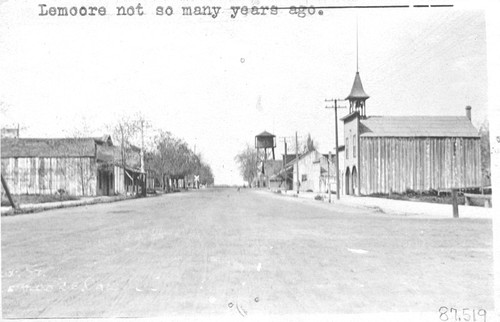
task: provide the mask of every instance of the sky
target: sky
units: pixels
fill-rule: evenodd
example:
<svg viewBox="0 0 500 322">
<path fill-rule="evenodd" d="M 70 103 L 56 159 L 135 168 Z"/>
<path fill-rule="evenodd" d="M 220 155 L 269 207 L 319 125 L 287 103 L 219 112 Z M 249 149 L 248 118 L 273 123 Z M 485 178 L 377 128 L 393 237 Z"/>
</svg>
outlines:
<svg viewBox="0 0 500 322">
<path fill-rule="evenodd" d="M 169 131 L 183 139 L 212 166 L 216 184 L 239 184 L 243 182 L 233 157 L 248 144 L 253 147 L 255 135 L 265 130 L 276 135 L 278 143 L 276 155 L 283 153 L 283 136 L 291 140 L 296 131 L 301 139 L 310 133 L 322 154 L 334 149 L 334 110 L 325 108 L 325 99 L 344 98 L 349 94 L 356 71 L 356 27 L 358 31 L 358 52 L 359 70 L 365 91 L 370 97 L 367 102 L 366 115 L 465 115 L 465 106 L 472 105 L 473 124 L 478 128 L 488 118 L 488 97 L 486 19 L 484 9 L 459 6 L 452 8 L 356 9 L 325 10 L 323 14 L 300 18 L 283 10 L 276 16 L 253 16 L 230 18 L 229 1 L 211 2 L 224 7 L 217 18 L 181 16 L 180 6 L 206 4 L 198 1 L 142 1 L 145 16 L 121 17 L 115 15 L 114 8 L 118 3 L 137 5 L 134 1 L 102 1 L 108 10 L 106 17 L 42 17 L 36 1 L 0 1 L 0 105 L 2 109 L 2 125 L 21 124 L 21 137 L 63 137 L 81 127 L 84 122 L 90 124 L 95 136 L 107 133 L 107 126 L 121 117 L 139 112 L 157 128 Z M 174 16 L 154 16 L 156 5 L 173 5 Z M 89 2 L 53 0 L 39 3 L 57 6 L 81 5 Z M 267 5 L 257 0 L 240 2 L 250 5 Z M 303 1 L 304 4 L 324 5 L 325 1 Z M 352 1 L 337 1 L 336 4 L 352 4 Z M 347 113 L 339 109 L 339 118 Z M 286 1 L 271 1 L 282 5 Z"/>
</svg>

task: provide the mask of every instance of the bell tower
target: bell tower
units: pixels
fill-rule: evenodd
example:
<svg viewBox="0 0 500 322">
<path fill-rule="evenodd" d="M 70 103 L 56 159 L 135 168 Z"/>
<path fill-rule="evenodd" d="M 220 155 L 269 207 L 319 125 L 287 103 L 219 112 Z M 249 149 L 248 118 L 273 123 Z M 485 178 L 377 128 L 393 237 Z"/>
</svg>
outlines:
<svg viewBox="0 0 500 322">
<path fill-rule="evenodd" d="M 359 57 L 358 50 L 359 46 L 358 45 L 358 26 L 356 21 L 356 73 L 353 85 L 350 93 L 346 100 L 349 100 L 349 114 L 355 112 L 359 113 L 360 117 L 365 118 L 366 116 L 366 101 L 369 97 L 364 90 L 359 73 L 359 62 L 358 55 Z"/>
<path fill-rule="evenodd" d="M 366 101 L 369 97 L 364 91 L 359 73 L 357 70 L 355 77 L 353 85 L 350 93 L 346 100 L 349 100 L 349 113 L 358 112 L 362 118 L 366 117 Z"/>
</svg>

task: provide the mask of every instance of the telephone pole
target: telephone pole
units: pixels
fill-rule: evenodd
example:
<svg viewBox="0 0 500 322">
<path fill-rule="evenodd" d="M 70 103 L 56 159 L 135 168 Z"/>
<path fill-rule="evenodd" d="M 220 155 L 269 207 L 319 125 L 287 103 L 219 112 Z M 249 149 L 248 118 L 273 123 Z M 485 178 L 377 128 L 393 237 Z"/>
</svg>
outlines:
<svg viewBox="0 0 500 322">
<path fill-rule="evenodd" d="M 287 142 L 288 142 L 292 141 L 293 143 L 294 137 L 292 136 L 280 136 L 279 139 L 283 139 L 284 147 L 283 167 L 285 172 L 285 191 L 288 190 L 287 182 L 288 178 L 288 175 L 286 171 L 287 160 L 288 150 L 287 151 L 288 146 Z M 299 149 L 298 140 L 299 138 L 298 133 L 296 130 L 295 136 L 295 142 L 296 146 L 295 150 L 295 161 L 291 161 L 294 162 L 297 169 L 297 193 L 299 193 L 299 189 L 300 181 L 298 175 L 298 165 Z M 292 177 L 291 179 L 292 183 L 294 182 L 294 178 L 292 173 Z M 301 141 L 303 138 L 301 135 L 300 137 Z M 293 190 L 293 184 L 291 190 L 292 192 Z"/>
<path fill-rule="evenodd" d="M 347 108 L 344 106 L 338 106 L 337 103 L 339 101 L 346 101 L 343 99 L 325 99 L 325 102 L 334 102 L 334 106 L 326 106 L 326 108 L 334 108 L 335 114 L 335 134 L 336 154 L 335 152 L 336 158 L 336 196 L 338 201 L 340 198 L 340 189 L 339 184 L 340 186 L 339 169 L 339 157 L 338 136 L 338 126 L 337 109 L 340 108 Z"/>
<path fill-rule="evenodd" d="M 285 193 L 288 189 L 288 185 L 287 187 L 288 179 L 288 174 L 286 168 L 287 163 L 288 147 L 288 142 L 293 142 L 294 137 L 292 136 L 280 136 L 279 139 L 282 139 L 284 144 L 284 149 L 283 164 L 282 164 L 284 172 L 285 180 Z M 294 182 L 293 173 L 291 179 L 292 183 Z M 293 185 L 291 190 L 293 191 Z"/>
<path fill-rule="evenodd" d="M 297 130 L 295 134 L 296 146 L 296 164 L 297 182 L 297 194 L 299 194 L 299 189 L 300 183 L 299 174 L 298 149 L 298 137 Z"/>
<path fill-rule="evenodd" d="M 147 194 L 147 185 L 146 180 L 147 182 L 147 177 L 145 169 L 145 163 L 144 142 L 144 120 L 142 117 L 140 120 L 141 141 L 141 149 L 140 153 L 141 161 L 141 172 L 142 179 L 141 186 L 141 195 L 145 197 Z"/>
<path fill-rule="evenodd" d="M 331 194 L 330 177 L 330 171 L 331 155 L 331 151 L 329 151 L 328 158 L 328 199 L 330 204 L 331 202 Z"/>
<path fill-rule="evenodd" d="M 284 145 L 284 154 L 282 162 L 282 170 L 284 173 L 284 178 L 285 186 L 284 184 L 285 192 L 286 194 L 287 190 L 287 179 L 288 181 L 287 174 L 286 166 L 287 154 L 287 144 L 286 137 L 283 137 Z"/>
</svg>

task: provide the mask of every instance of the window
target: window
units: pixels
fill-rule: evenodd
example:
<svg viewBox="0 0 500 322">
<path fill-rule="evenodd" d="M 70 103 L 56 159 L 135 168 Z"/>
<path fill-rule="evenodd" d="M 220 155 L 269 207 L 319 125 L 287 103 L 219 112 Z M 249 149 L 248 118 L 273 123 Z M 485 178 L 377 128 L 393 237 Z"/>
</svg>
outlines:
<svg viewBox="0 0 500 322">
<path fill-rule="evenodd" d="M 345 154 L 347 160 L 349 156 L 349 140 L 347 137 L 345 140 Z"/>
<path fill-rule="evenodd" d="M 353 158 L 356 158 L 356 135 L 353 135 Z"/>
<path fill-rule="evenodd" d="M 307 175 L 306 174 L 302 174 L 302 181 L 301 179 L 302 182 L 307 181 Z"/>
</svg>

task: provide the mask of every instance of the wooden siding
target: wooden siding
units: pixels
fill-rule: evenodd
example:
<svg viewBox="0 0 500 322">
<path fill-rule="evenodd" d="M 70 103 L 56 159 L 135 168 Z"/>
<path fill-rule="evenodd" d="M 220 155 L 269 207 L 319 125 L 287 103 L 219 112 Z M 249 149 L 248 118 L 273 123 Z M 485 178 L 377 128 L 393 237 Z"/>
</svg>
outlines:
<svg viewBox="0 0 500 322">
<path fill-rule="evenodd" d="M 416 191 L 422 191 L 443 189 L 480 186 L 481 182 L 480 139 L 472 138 L 412 138 L 362 137 L 360 144 L 360 159 L 361 193 L 365 194 L 394 192 L 401 193 L 409 189 Z"/>
<path fill-rule="evenodd" d="M 300 183 L 299 190 L 304 191 L 311 190 L 315 192 L 319 192 L 320 190 L 321 173 L 320 171 L 322 163 L 326 167 L 326 159 L 320 153 L 316 151 L 311 151 L 307 155 L 301 156 L 298 162 L 299 164 L 299 177 Z M 297 168 L 296 163 L 294 163 L 293 172 L 293 189 L 296 190 L 297 188 Z M 305 174 L 306 181 L 303 181 L 302 179 Z"/>
<path fill-rule="evenodd" d="M 126 190 L 124 178 L 125 174 L 122 167 L 114 166 L 114 187 L 115 193 L 121 194 L 125 194 Z"/>
<path fill-rule="evenodd" d="M 115 194 L 131 194 L 139 192 L 140 180 L 136 177 L 135 184 L 133 180 L 128 176 L 137 176 L 138 173 L 130 170 L 124 171 L 122 167 L 114 165 L 114 178 L 113 176 L 114 183 L 113 185 Z"/>
<path fill-rule="evenodd" d="M 95 159 L 90 157 L 72 158 L 51 158 L 34 157 L 30 158 L 1 158 L 1 171 L 10 189 L 11 193 L 16 194 L 52 194 L 57 193 L 60 188 L 69 194 L 80 196 L 82 195 L 82 185 L 84 186 L 83 195 L 91 196 L 96 194 L 96 183 L 97 169 Z"/>
</svg>

